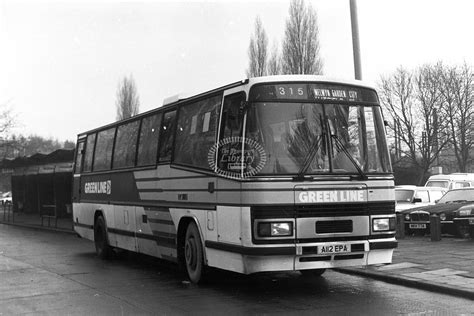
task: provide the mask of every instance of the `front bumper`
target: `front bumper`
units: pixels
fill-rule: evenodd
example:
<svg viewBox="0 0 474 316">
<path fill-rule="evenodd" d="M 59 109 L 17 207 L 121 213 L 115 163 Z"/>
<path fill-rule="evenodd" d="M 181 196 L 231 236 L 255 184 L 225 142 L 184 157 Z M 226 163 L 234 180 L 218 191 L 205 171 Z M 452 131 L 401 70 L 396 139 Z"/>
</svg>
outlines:
<svg viewBox="0 0 474 316">
<path fill-rule="evenodd" d="M 233 253 L 233 270 L 237 272 L 248 274 L 260 272 L 291 271 L 314 269 L 334 268 L 354 266 L 364 266 L 378 264 L 391 263 L 392 259 L 393 251 L 398 246 L 398 242 L 393 237 L 391 238 L 319 243 L 308 243 L 293 245 L 274 247 L 244 247 L 212 242 L 206 242 L 206 248 L 208 261 L 209 265 L 214 266 L 213 259 L 220 258 L 220 262 L 225 255 L 222 251 Z M 337 253 L 319 253 L 321 247 L 344 246 L 348 246 L 349 251 Z M 241 264 L 236 264 L 239 260 Z"/>
<path fill-rule="evenodd" d="M 460 217 L 458 218 L 454 218 L 453 222 L 457 225 L 465 225 L 474 226 L 474 217 Z"/>
</svg>

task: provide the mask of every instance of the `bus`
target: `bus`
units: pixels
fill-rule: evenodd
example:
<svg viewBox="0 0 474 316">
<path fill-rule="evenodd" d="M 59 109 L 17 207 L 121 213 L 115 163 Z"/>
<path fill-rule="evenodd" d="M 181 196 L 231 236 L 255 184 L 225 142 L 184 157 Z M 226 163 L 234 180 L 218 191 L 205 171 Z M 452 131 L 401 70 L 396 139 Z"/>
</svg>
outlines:
<svg viewBox="0 0 474 316">
<path fill-rule="evenodd" d="M 78 135 L 73 176 L 73 216 L 74 228 L 78 235 L 94 242 L 97 255 L 105 260 L 118 248 L 180 263 L 190 281 L 197 284 L 212 267 L 244 274 L 284 271 L 299 271 L 303 274 L 318 276 L 329 268 L 390 263 L 397 244 L 395 237 L 395 204 L 394 181 L 386 139 L 384 120 L 376 91 L 358 81 L 339 81 L 320 76 L 287 75 L 251 78 L 188 97 L 177 96 L 166 99 L 161 107 Z"/>
</svg>

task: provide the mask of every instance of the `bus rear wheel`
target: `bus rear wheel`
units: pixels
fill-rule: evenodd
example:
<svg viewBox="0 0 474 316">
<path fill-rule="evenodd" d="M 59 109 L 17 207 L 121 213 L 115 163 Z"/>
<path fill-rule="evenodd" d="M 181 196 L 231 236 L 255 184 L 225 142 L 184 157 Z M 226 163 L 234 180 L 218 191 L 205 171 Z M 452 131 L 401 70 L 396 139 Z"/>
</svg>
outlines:
<svg viewBox="0 0 474 316">
<path fill-rule="evenodd" d="M 94 240 L 96 251 L 98 257 L 105 260 L 110 258 L 112 252 L 112 248 L 110 246 L 108 242 L 106 227 L 105 222 L 103 216 L 99 216 L 95 221 L 94 230 Z"/>
<path fill-rule="evenodd" d="M 199 283 L 202 279 L 204 274 L 204 262 L 202 244 L 199 232 L 197 227 L 195 223 L 191 222 L 187 227 L 185 238 L 184 251 L 184 255 L 185 263 L 187 274 L 191 282 L 195 283 Z"/>
</svg>

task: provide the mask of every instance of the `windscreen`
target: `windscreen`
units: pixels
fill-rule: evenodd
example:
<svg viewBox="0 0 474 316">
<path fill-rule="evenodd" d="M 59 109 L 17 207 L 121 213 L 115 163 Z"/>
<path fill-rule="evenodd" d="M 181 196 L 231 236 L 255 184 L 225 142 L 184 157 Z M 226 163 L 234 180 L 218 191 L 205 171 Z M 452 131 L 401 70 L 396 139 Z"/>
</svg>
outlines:
<svg viewBox="0 0 474 316">
<path fill-rule="evenodd" d="M 385 137 L 385 130 L 377 96 L 374 90 L 358 87 L 330 84 L 304 83 L 259 84 L 251 88 L 247 103 L 243 94 L 225 96 L 219 135 L 219 141 L 208 156 L 211 169 L 223 175 L 233 178 L 243 178 L 255 176 L 271 176 L 276 175 L 291 176 L 299 179 L 308 175 L 328 174 L 365 176 L 367 174 L 386 174 L 392 172 Z"/>
<path fill-rule="evenodd" d="M 255 141 L 263 147 L 267 157 L 265 165 L 260 173 L 267 174 L 297 174 L 303 171 L 308 174 L 317 173 L 376 173 L 391 172 L 381 124 L 375 124 L 381 120 L 379 108 L 374 106 L 366 106 L 333 104 L 274 102 L 258 102 L 251 105 L 248 111 L 246 130 L 246 137 Z"/>
<path fill-rule="evenodd" d="M 448 203 L 462 202 L 469 201 L 474 201 L 474 190 L 451 190 L 453 191 L 449 191 L 445 194 L 443 196 L 438 202 L 439 204 Z"/>
<path fill-rule="evenodd" d="M 436 180 L 431 180 L 427 182 L 425 186 L 428 187 L 438 187 L 447 188 L 449 187 L 449 183 L 448 181 Z"/>
<path fill-rule="evenodd" d="M 411 202 L 413 198 L 414 192 L 413 190 L 402 190 L 396 189 L 395 192 L 395 197 L 397 202 Z"/>
<path fill-rule="evenodd" d="M 259 175 L 298 175 L 335 173 L 339 174 L 384 173 L 391 172 L 386 143 L 383 122 L 375 92 L 367 89 L 301 83 L 295 84 L 263 85 L 251 90 L 249 104 L 247 108 L 245 137 L 260 145 L 266 154 L 266 161 L 259 170 Z"/>
</svg>

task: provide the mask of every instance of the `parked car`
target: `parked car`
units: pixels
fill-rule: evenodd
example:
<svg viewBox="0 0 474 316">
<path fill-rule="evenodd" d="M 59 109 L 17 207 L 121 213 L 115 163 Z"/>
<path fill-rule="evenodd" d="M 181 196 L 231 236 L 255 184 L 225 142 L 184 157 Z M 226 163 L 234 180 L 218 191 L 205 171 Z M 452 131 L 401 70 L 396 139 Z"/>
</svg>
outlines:
<svg viewBox="0 0 474 316">
<path fill-rule="evenodd" d="M 403 211 L 405 223 L 405 229 L 407 233 L 422 234 L 428 233 L 430 228 L 430 216 L 434 214 L 439 216 L 441 224 L 441 232 L 463 237 L 467 237 L 469 233 L 468 228 L 464 225 L 457 225 L 454 220 L 457 211 L 474 203 L 474 187 L 470 187 L 468 188 L 454 189 L 446 192 L 435 205 L 431 205 L 410 209 Z"/>
<path fill-rule="evenodd" d="M 474 203 L 470 204 L 468 204 L 461 207 L 457 210 L 455 211 L 454 220 L 455 225 L 459 227 L 463 227 L 468 231 L 471 238 L 474 239 Z"/>
<path fill-rule="evenodd" d="M 3 193 L 1 196 L 0 201 L 2 205 L 5 204 L 13 203 L 12 202 L 12 195 L 11 191 L 10 191 Z"/>
<path fill-rule="evenodd" d="M 447 188 L 431 187 L 425 187 L 408 185 L 395 186 L 396 212 L 399 212 L 404 210 L 422 206 L 430 205 L 434 205 L 436 201 L 440 199 L 447 191 Z"/>
<path fill-rule="evenodd" d="M 442 174 L 430 176 L 425 185 L 427 187 L 443 187 L 449 190 L 457 188 L 470 187 L 474 187 L 474 173 L 453 173 L 451 174 Z"/>
</svg>

